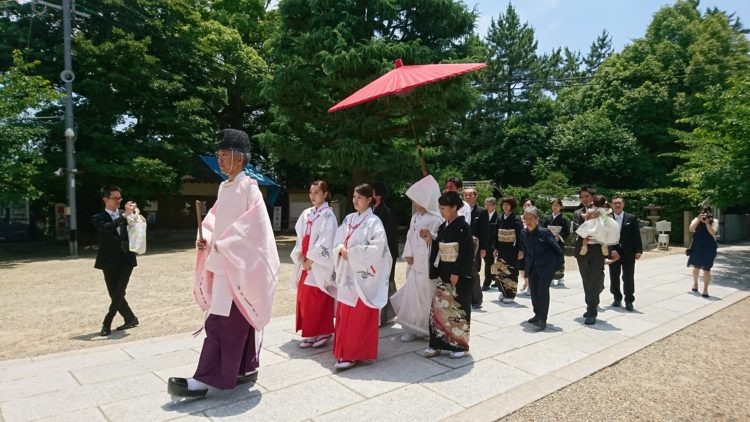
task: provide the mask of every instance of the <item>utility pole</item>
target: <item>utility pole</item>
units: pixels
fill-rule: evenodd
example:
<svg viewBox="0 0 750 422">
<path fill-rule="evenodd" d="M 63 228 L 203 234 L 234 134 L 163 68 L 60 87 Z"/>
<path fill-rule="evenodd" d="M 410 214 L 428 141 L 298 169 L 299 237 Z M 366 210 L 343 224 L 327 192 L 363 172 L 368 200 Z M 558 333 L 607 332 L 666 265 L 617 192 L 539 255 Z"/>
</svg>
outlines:
<svg viewBox="0 0 750 422">
<path fill-rule="evenodd" d="M 72 33 L 72 26 L 71 22 L 72 14 L 72 0 L 63 0 L 62 4 L 64 41 L 64 69 L 59 76 L 64 83 L 66 91 L 65 114 L 66 164 L 67 169 L 66 176 L 66 185 L 67 199 L 69 210 L 69 221 L 70 225 L 69 240 L 70 255 L 74 257 L 78 257 L 77 226 L 76 188 L 75 187 L 75 175 L 77 171 L 75 164 L 74 149 L 74 140 L 75 136 L 74 125 L 72 90 L 72 83 L 75 78 L 72 68 L 71 41 Z"/>
<path fill-rule="evenodd" d="M 35 0 L 31 3 L 33 11 L 37 4 L 42 5 L 42 13 L 49 7 L 62 11 L 63 19 L 64 51 L 64 70 L 60 73 L 60 77 L 65 86 L 66 91 L 65 110 L 65 128 L 64 133 L 66 145 L 66 193 L 68 206 L 65 213 L 69 215 L 69 254 L 74 257 L 78 257 L 77 215 L 75 181 L 76 172 L 74 142 L 76 136 L 73 111 L 72 83 L 76 77 L 72 69 L 71 39 L 72 35 L 72 20 L 73 14 L 87 18 L 91 15 L 74 11 L 74 0 L 62 0 L 62 7 L 42 0 Z"/>
</svg>

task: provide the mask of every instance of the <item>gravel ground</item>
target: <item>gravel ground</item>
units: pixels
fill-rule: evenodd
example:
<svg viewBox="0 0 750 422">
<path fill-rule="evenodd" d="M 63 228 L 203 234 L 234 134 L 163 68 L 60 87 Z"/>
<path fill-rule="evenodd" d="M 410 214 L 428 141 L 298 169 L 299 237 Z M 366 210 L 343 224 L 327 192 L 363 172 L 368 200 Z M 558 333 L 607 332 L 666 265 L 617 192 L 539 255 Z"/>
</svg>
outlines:
<svg viewBox="0 0 750 422">
<path fill-rule="evenodd" d="M 141 322 L 138 328 L 122 332 L 113 331 L 113 335 L 103 338 L 98 335 L 109 300 L 101 271 L 93 268 L 95 251 L 90 248 L 81 251 L 81 257 L 76 259 L 60 257 L 66 251 L 37 249 L 36 250 L 0 250 L 0 356 L 0 360 L 35 356 L 108 344 L 113 341 L 136 340 L 194 331 L 201 327 L 202 313 L 193 300 L 191 291 L 194 271 L 194 251 L 190 240 L 173 240 L 149 246 L 149 251 L 138 259 L 139 265 L 134 269 L 127 292 L 127 300 Z M 289 256 L 294 240 L 294 236 L 276 236 L 282 266 L 272 316 L 290 315 L 295 312 L 296 292 L 290 289 L 290 276 L 293 268 Z M 405 280 L 405 261 L 399 260 L 396 267 L 396 282 L 400 288 Z M 644 255 L 644 259 L 682 252 L 683 248 L 673 248 L 669 251 L 653 251 Z M 571 272 L 577 269 L 576 260 L 566 256 L 566 269 Z M 113 328 L 123 322 L 118 315 L 114 320 Z M 489 295 L 498 295 L 497 290 L 493 290 Z"/>
<path fill-rule="evenodd" d="M 750 371 L 747 354 L 750 349 L 750 298 L 746 298 L 646 348 L 599 372 L 539 400 L 500 420 L 505 421 L 626 421 L 638 420 L 661 421 L 735 421 L 750 420 Z"/>
</svg>

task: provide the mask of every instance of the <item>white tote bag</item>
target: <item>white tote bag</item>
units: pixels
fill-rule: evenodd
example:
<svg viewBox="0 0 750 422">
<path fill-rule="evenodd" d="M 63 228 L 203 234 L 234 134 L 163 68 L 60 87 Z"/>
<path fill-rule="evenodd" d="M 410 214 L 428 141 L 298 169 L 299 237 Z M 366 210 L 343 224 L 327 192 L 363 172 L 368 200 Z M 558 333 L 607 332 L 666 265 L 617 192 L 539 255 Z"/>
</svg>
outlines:
<svg viewBox="0 0 750 422">
<path fill-rule="evenodd" d="M 129 240 L 129 250 L 140 255 L 146 253 L 146 236 L 147 226 L 146 219 L 137 211 L 127 217 L 128 223 L 127 229 Z"/>
</svg>

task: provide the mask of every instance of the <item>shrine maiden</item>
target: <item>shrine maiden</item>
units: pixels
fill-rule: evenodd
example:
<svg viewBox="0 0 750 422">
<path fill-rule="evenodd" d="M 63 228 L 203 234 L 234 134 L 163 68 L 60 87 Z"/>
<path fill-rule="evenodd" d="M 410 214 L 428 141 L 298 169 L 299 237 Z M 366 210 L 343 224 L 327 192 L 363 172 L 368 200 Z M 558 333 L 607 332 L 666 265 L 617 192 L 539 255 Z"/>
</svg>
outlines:
<svg viewBox="0 0 750 422">
<path fill-rule="evenodd" d="M 333 261 L 331 257 L 332 246 L 338 225 L 335 216 L 327 200 L 330 194 L 328 185 L 325 181 L 317 180 L 310 185 L 309 196 L 313 206 L 303 211 L 299 217 L 295 227 L 297 240 L 290 256 L 295 266 L 293 273 L 292 288 L 297 290 L 296 315 L 295 331 L 300 331 L 304 338 L 298 345 L 302 348 L 319 348 L 329 342 L 334 330 L 334 312 L 336 289 L 333 280 Z"/>
<path fill-rule="evenodd" d="M 379 311 L 386 305 L 388 297 L 388 284 L 392 260 L 388 246 L 384 227 L 379 218 L 375 216 L 371 208 L 374 202 L 372 186 L 362 183 L 355 188 L 352 201 L 356 212 L 347 215 L 338 229 L 335 236 L 333 254 L 338 303 L 337 308 L 333 354 L 337 361 L 334 368 L 341 370 L 351 368 L 359 361 L 376 359 L 378 348 Z"/>
</svg>

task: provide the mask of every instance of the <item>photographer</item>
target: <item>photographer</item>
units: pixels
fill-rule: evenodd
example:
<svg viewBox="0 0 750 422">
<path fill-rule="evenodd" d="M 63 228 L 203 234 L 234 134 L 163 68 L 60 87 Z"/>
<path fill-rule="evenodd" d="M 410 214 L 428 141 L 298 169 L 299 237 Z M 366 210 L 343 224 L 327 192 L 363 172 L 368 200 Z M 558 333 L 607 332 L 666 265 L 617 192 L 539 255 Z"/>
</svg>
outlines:
<svg viewBox="0 0 750 422">
<path fill-rule="evenodd" d="M 118 312 L 124 319 L 124 324 L 117 327 L 118 332 L 136 327 L 140 324 L 125 298 L 127 286 L 134 267 L 138 265 L 135 254 L 129 250 L 129 241 L 127 229 L 127 217 L 136 211 L 136 202 L 128 201 L 122 211 L 119 207 L 122 200 L 121 188 L 114 186 L 109 186 L 102 189 L 101 194 L 105 209 L 92 216 L 92 223 L 98 232 L 100 240 L 94 268 L 102 270 L 110 299 L 109 309 L 102 323 L 101 336 L 109 336 L 111 332 L 111 323 Z"/>
<path fill-rule="evenodd" d="M 700 270 L 703 269 L 703 290 L 702 297 L 709 298 L 708 287 L 710 283 L 710 271 L 716 257 L 717 249 L 716 234 L 718 230 L 719 224 L 718 220 L 713 217 L 711 212 L 711 208 L 707 206 L 703 206 L 699 215 L 691 221 L 689 229 L 693 235 L 693 239 L 688 252 L 689 257 L 687 265 L 693 267 L 693 283 L 692 292 L 698 292 L 698 279 Z"/>
</svg>

